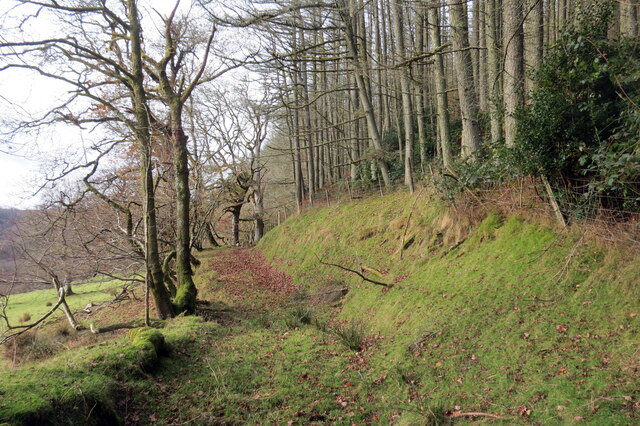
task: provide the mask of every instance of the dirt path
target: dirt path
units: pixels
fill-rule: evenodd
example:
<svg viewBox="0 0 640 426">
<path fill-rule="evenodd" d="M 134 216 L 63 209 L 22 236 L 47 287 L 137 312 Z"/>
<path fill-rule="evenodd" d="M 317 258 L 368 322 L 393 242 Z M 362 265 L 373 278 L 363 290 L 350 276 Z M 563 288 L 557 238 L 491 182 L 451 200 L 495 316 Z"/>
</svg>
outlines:
<svg viewBox="0 0 640 426">
<path fill-rule="evenodd" d="M 267 309 L 280 305 L 286 300 L 290 298 L 297 288 L 292 282 L 291 277 L 268 264 L 261 252 L 255 249 L 243 248 L 216 250 L 205 258 L 200 268 L 211 272 L 200 285 L 200 298 L 213 302 L 223 300 L 236 307 L 257 308 Z"/>
</svg>

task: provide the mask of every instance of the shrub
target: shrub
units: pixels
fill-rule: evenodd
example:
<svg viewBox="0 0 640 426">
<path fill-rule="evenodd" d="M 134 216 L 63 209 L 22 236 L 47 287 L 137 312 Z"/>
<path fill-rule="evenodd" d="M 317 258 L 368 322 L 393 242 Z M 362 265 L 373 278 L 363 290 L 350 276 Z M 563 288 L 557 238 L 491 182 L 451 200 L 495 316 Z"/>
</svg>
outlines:
<svg viewBox="0 0 640 426">
<path fill-rule="evenodd" d="M 39 336 L 36 332 L 31 331 L 22 334 L 10 340 L 4 347 L 4 354 L 5 358 L 17 363 L 22 363 L 26 362 L 46 359 L 51 357 L 57 353 L 61 347 L 54 339 Z"/>
<path fill-rule="evenodd" d="M 26 312 L 19 318 L 19 322 L 23 323 L 27 322 L 31 320 L 31 315 L 27 312 Z"/>
<path fill-rule="evenodd" d="M 640 153 L 637 148 L 637 135 L 640 128 L 640 114 L 637 107 L 640 84 L 640 63 L 637 43 L 627 40 L 609 40 L 606 35 L 610 9 L 603 7 L 585 12 L 577 29 L 569 29 L 550 51 L 536 77 L 539 88 L 531 94 L 531 102 L 518 112 L 518 133 L 512 159 L 515 166 L 522 174 L 548 177 L 553 184 L 554 178 L 558 183 L 555 189 L 568 189 L 569 194 L 560 194 L 560 200 L 573 207 L 596 202 L 603 207 L 617 209 L 637 209 L 639 188 L 637 182 L 640 175 Z"/>
</svg>

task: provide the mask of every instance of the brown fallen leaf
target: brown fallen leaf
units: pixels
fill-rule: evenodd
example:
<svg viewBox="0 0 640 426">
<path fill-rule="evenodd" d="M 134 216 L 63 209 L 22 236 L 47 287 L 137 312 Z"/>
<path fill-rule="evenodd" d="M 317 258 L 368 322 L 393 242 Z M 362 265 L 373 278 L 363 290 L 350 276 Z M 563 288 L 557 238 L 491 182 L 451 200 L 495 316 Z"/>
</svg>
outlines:
<svg viewBox="0 0 640 426">
<path fill-rule="evenodd" d="M 556 407 L 557 411 L 562 411 L 566 409 L 566 407 L 561 405 L 559 405 Z"/>
<path fill-rule="evenodd" d="M 521 417 L 529 417 L 531 413 L 531 410 L 529 409 L 524 405 L 521 405 L 516 408 L 516 414 Z"/>
<path fill-rule="evenodd" d="M 562 325 L 557 325 L 556 327 L 556 331 L 559 332 L 565 332 L 569 329 L 566 326 Z"/>
</svg>

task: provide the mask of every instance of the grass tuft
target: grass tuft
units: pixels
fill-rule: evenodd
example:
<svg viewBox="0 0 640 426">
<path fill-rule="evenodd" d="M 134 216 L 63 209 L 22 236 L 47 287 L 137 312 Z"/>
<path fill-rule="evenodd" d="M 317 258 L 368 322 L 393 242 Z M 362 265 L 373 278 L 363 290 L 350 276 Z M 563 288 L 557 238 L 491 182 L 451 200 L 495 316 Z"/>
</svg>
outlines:
<svg viewBox="0 0 640 426">
<path fill-rule="evenodd" d="M 350 321 L 346 323 L 337 325 L 333 331 L 343 345 L 349 349 L 357 352 L 362 351 L 365 347 L 366 342 L 365 338 L 364 325 L 358 321 Z"/>
</svg>

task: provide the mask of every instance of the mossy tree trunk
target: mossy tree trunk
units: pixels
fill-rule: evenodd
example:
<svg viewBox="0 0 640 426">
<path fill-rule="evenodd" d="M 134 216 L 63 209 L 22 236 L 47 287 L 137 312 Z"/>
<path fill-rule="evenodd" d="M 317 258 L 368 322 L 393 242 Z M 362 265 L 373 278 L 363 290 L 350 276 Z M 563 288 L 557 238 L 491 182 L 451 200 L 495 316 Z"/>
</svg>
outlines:
<svg viewBox="0 0 640 426">
<path fill-rule="evenodd" d="M 144 84 L 144 80 L 142 60 L 142 31 L 139 20 L 136 0 L 127 0 L 127 11 L 129 20 L 131 48 L 130 52 L 132 101 L 136 123 L 135 134 L 140 153 L 140 178 L 143 195 L 143 210 L 145 237 L 145 261 L 149 279 L 148 285 L 153 296 L 159 318 L 173 317 L 174 312 L 167 289 L 164 284 L 164 277 L 158 249 L 158 237 L 155 200 L 155 183 L 153 178 L 151 158 L 151 143 L 149 111 Z"/>
</svg>

